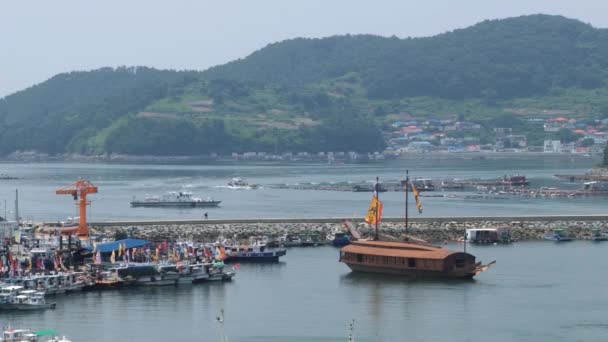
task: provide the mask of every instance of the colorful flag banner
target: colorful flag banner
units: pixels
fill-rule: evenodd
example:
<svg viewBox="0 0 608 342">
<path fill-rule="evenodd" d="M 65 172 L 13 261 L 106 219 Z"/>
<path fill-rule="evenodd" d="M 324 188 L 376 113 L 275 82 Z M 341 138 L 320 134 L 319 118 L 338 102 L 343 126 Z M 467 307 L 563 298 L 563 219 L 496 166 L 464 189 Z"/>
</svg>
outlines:
<svg viewBox="0 0 608 342">
<path fill-rule="evenodd" d="M 376 224 L 381 222 L 382 210 L 382 203 L 378 200 L 377 196 L 373 196 L 367 213 L 365 217 L 365 222 L 369 224 Z"/>
<path fill-rule="evenodd" d="M 419 213 L 422 213 L 422 205 L 419 198 L 419 193 L 414 184 L 411 184 L 412 193 L 413 193 L 416 204 L 417 209 Z"/>
</svg>

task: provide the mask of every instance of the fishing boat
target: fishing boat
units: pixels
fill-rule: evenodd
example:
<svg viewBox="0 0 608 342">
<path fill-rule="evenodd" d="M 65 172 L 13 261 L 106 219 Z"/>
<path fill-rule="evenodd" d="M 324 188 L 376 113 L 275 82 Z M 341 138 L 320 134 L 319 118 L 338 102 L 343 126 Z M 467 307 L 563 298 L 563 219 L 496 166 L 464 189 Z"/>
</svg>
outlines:
<svg viewBox="0 0 608 342">
<path fill-rule="evenodd" d="M 465 232 L 466 237 L 465 241 L 476 244 L 485 244 L 506 243 L 510 243 L 515 241 L 511 237 L 511 231 L 509 227 L 499 227 L 497 228 L 476 228 L 466 229 Z"/>
<path fill-rule="evenodd" d="M 223 261 L 216 261 L 208 266 L 208 276 L 207 281 L 231 281 L 236 274 L 235 272 L 225 271 L 224 269 L 226 266 Z"/>
<path fill-rule="evenodd" d="M 257 189 L 259 185 L 251 184 L 250 184 L 241 178 L 239 177 L 235 177 L 230 180 L 227 184 L 228 187 L 232 189 Z"/>
<path fill-rule="evenodd" d="M 10 303 L 6 306 L 1 307 L 5 310 L 34 310 L 55 309 L 57 303 L 47 303 L 45 299 L 44 292 L 41 292 L 33 290 L 25 290 L 18 293 L 20 294 L 11 299 Z"/>
<path fill-rule="evenodd" d="M 294 247 L 301 246 L 302 242 L 299 235 L 297 234 L 287 234 L 279 240 L 280 244 L 285 247 Z"/>
<path fill-rule="evenodd" d="M 436 189 L 435 185 L 432 180 L 433 179 L 427 178 L 417 178 L 412 180 L 412 184 L 420 191 L 433 191 Z"/>
<path fill-rule="evenodd" d="M 241 246 L 229 246 L 225 247 L 226 253 L 225 261 L 263 261 L 278 262 L 280 257 L 286 255 L 286 250 L 283 248 L 269 248 L 264 244 L 255 244 L 257 245 Z"/>
<path fill-rule="evenodd" d="M 111 289 L 116 289 L 125 286 L 125 281 L 118 276 L 116 272 L 109 271 L 105 271 L 99 273 L 94 285 L 93 286 L 94 289 L 104 290 Z"/>
<path fill-rule="evenodd" d="M 339 261 L 344 263 L 354 272 L 359 272 L 406 276 L 415 278 L 424 277 L 455 278 L 471 278 L 488 269 L 494 262 L 484 265 L 476 260 L 475 256 L 466 252 L 466 244 L 464 244 L 465 251 L 461 252 L 447 250 L 440 247 L 418 242 L 398 242 L 380 241 L 378 228 L 381 220 L 382 206 L 378 192 L 374 192 L 366 218 L 366 222 L 375 226 L 375 235 L 373 239 L 367 240 L 357 240 L 346 246 L 341 248 Z M 410 191 L 414 194 L 419 212 L 422 207 L 415 187 L 409 181 L 409 177 L 406 177 L 405 185 L 406 197 L 406 234 L 408 223 L 408 195 Z M 380 185 L 377 178 L 376 188 Z"/>
<path fill-rule="evenodd" d="M 598 242 L 603 241 L 608 241 L 608 237 L 606 233 L 597 228 L 591 230 L 591 240 L 594 241 Z"/>
<path fill-rule="evenodd" d="M 0 342 L 43 342 L 45 336 L 50 336 L 50 339 L 46 340 L 46 342 L 72 342 L 64 336 L 60 339 L 57 332 L 54 330 L 46 329 L 44 330 L 32 331 L 29 329 L 14 329 L 9 327 L 4 329 L 1 337 Z"/>
<path fill-rule="evenodd" d="M 204 264 L 200 263 L 192 264 L 186 261 L 187 262 L 178 262 L 175 266 L 176 270 L 179 275 L 177 282 L 179 284 L 191 284 L 203 281 L 208 279 L 209 275 L 206 269 Z"/>
<path fill-rule="evenodd" d="M 10 305 L 13 301 L 15 297 L 19 295 L 20 292 L 24 290 L 23 286 L 10 285 L 8 286 L 3 286 L 0 290 L 0 310 L 4 310 L 10 308 Z"/>
<path fill-rule="evenodd" d="M 546 240 L 560 242 L 566 242 L 573 241 L 573 238 L 563 229 L 554 229 L 553 233 L 549 233 L 544 235 L 543 238 Z"/>
<path fill-rule="evenodd" d="M 180 191 L 178 192 L 173 191 L 160 196 L 155 196 L 147 197 L 142 200 L 139 200 L 134 197 L 130 204 L 133 207 L 181 207 L 185 208 L 190 207 L 217 207 L 221 202 L 210 198 L 204 199 L 198 197 L 194 197 L 191 192 Z"/>
<path fill-rule="evenodd" d="M 179 276 L 177 273 L 169 272 L 169 270 L 161 271 L 157 264 L 149 263 L 134 263 L 127 265 L 121 265 L 112 269 L 120 278 L 132 280 L 133 285 L 144 286 L 160 286 L 175 285 Z"/>
<path fill-rule="evenodd" d="M 347 245 L 351 243 L 351 239 L 349 235 L 343 232 L 338 232 L 334 234 L 332 241 L 332 245 L 336 247 L 342 247 Z"/>
<path fill-rule="evenodd" d="M 301 247 L 311 247 L 322 245 L 326 243 L 325 237 L 323 237 L 317 232 L 308 232 L 310 233 L 306 233 L 300 234 Z"/>
</svg>

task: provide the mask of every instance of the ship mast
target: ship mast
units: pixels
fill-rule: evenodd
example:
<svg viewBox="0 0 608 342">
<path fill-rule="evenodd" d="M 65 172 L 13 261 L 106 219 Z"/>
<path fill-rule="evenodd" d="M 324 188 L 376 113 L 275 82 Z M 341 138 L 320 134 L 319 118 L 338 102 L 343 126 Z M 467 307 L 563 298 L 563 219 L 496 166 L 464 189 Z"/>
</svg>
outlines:
<svg viewBox="0 0 608 342">
<path fill-rule="evenodd" d="M 409 209 L 408 207 L 409 187 L 409 170 L 406 170 L 405 190 L 405 234 L 407 239 L 408 225 L 409 225 L 408 218 L 409 220 L 408 213 Z"/>
<path fill-rule="evenodd" d="M 376 199 L 376 209 L 375 213 L 376 217 L 375 222 L 375 241 L 379 240 L 378 226 L 379 216 L 379 208 L 380 204 L 379 195 L 379 177 L 376 177 L 376 183 L 374 186 L 375 193 Z"/>
</svg>

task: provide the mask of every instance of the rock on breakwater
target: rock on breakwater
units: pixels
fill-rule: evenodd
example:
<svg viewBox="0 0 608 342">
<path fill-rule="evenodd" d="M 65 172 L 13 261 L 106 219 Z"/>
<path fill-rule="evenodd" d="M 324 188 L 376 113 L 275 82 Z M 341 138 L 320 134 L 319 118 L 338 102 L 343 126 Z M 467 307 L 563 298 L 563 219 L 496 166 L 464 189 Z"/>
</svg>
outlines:
<svg viewBox="0 0 608 342">
<path fill-rule="evenodd" d="M 323 236 L 345 229 L 340 222 L 318 222 L 287 220 L 289 222 L 267 222 L 263 223 L 249 222 L 238 222 L 220 223 L 216 222 L 184 223 L 164 223 L 140 225 L 98 225 L 92 224 L 91 235 L 102 235 L 112 237 L 117 233 L 158 242 L 166 240 L 171 241 L 185 240 L 202 241 L 215 241 L 220 237 L 245 240 L 253 236 L 267 236 L 277 238 L 289 233 L 319 232 Z M 589 239 L 592 229 L 608 229 L 608 220 L 603 217 L 596 220 L 590 219 L 581 220 L 565 219 L 553 219 L 544 221 L 534 220 L 507 220 L 503 219 L 473 220 L 469 221 L 460 219 L 449 220 L 444 218 L 435 220 L 431 219 L 411 222 L 407 233 L 429 241 L 459 240 L 464 236 L 465 229 L 472 228 L 487 228 L 510 227 L 512 231 L 512 238 L 519 240 L 539 240 L 546 234 L 558 228 L 566 229 L 575 239 Z M 381 233 L 398 239 L 404 236 L 404 222 L 383 222 L 380 226 Z M 374 227 L 362 222 L 357 222 L 357 227 L 365 237 L 373 234 Z"/>
</svg>

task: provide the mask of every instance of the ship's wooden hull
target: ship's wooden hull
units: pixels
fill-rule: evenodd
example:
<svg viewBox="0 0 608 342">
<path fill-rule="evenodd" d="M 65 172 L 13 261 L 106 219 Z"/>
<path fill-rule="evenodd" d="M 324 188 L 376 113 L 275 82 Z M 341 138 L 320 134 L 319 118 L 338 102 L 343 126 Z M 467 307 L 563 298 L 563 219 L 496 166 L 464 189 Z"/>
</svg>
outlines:
<svg viewBox="0 0 608 342">
<path fill-rule="evenodd" d="M 451 278 L 472 279 L 476 274 L 476 268 L 450 271 L 441 271 L 420 269 L 400 268 L 361 264 L 344 262 L 353 272 L 371 273 L 401 276 L 413 278 Z"/>
</svg>

